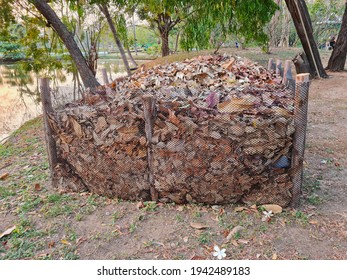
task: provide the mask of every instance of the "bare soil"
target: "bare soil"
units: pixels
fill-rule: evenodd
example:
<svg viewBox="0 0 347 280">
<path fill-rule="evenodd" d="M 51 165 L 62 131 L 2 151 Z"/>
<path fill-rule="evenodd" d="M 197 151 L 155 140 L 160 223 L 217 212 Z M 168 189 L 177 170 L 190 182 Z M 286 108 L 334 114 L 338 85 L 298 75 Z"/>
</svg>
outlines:
<svg viewBox="0 0 347 280">
<path fill-rule="evenodd" d="M 0 174 L 9 173 L 9 177 L 0 181 L 0 234 L 9 227 L 17 224 L 17 230 L 0 240 L 0 259 L 200 259 L 213 259 L 213 246 L 217 245 L 226 249 L 226 259 L 347 259 L 347 93 L 347 71 L 338 73 L 329 73 L 330 78 L 325 80 L 313 80 L 310 89 L 309 112 L 303 193 L 300 204 L 296 209 L 288 208 L 275 215 L 268 221 L 262 221 L 263 208 L 241 205 L 209 206 L 192 204 L 188 205 L 160 204 L 121 201 L 85 193 L 81 194 L 58 192 L 50 188 L 43 141 L 41 121 L 37 121 L 13 135 L 1 150 Z M 30 241 L 32 246 L 24 247 L 24 239 Z M 18 249 L 25 253 L 18 254 Z"/>
</svg>

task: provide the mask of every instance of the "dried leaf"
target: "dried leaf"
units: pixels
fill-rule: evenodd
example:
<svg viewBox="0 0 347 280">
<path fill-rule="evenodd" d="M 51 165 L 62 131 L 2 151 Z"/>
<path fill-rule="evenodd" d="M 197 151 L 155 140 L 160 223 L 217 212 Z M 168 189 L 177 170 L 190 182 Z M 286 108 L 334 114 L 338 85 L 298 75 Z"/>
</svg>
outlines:
<svg viewBox="0 0 347 280">
<path fill-rule="evenodd" d="M 236 240 L 238 241 L 238 243 L 244 244 L 248 244 L 249 242 L 249 240 L 241 239 Z"/>
<path fill-rule="evenodd" d="M 183 238 L 183 240 L 186 244 L 187 243 L 189 239 L 187 235 L 186 237 Z"/>
<path fill-rule="evenodd" d="M 180 124 L 180 121 L 172 110 L 168 110 L 169 112 L 169 121 L 177 126 Z"/>
<path fill-rule="evenodd" d="M 231 99 L 218 104 L 217 107 L 220 112 L 227 113 L 235 113 L 242 112 L 251 108 L 255 105 L 254 104 L 252 101 L 242 98 L 231 98 Z"/>
<path fill-rule="evenodd" d="M 195 255 L 189 260 L 206 260 L 206 257 L 202 256 Z"/>
<path fill-rule="evenodd" d="M 237 241 L 236 240 L 232 240 L 231 242 L 234 246 L 238 247 L 239 245 Z"/>
<path fill-rule="evenodd" d="M 40 185 L 41 184 L 36 183 L 34 186 L 35 191 L 41 191 L 42 189 Z"/>
<path fill-rule="evenodd" d="M 62 239 L 61 242 L 62 244 L 67 245 L 71 245 L 71 243 L 64 239 Z"/>
<path fill-rule="evenodd" d="M 241 212 L 248 209 L 247 207 L 235 207 L 234 212 Z"/>
<path fill-rule="evenodd" d="M 3 237 L 8 235 L 12 233 L 16 228 L 16 226 L 14 226 L 6 230 L 0 235 L 0 239 Z"/>
<path fill-rule="evenodd" d="M 191 227 L 199 230 L 208 228 L 208 226 L 204 224 L 195 222 L 191 222 L 190 225 Z"/>
<path fill-rule="evenodd" d="M 9 173 L 5 173 L 1 175 L 0 176 L 0 180 L 5 180 L 9 175 Z"/>
<path fill-rule="evenodd" d="M 231 58 L 230 61 L 227 62 L 223 64 L 222 65 L 223 68 L 228 70 L 230 71 L 232 70 L 232 66 L 235 62 L 235 59 L 233 58 Z"/>
<path fill-rule="evenodd" d="M 266 211 L 270 212 L 268 211 L 272 211 L 273 214 L 277 214 L 282 212 L 282 207 L 278 205 L 274 204 L 264 204 L 266 205 L 262 205 L 260 206 L 266 209 Z"/>
<path fill-rule="evenodd" d="M 220 99 L 219 94 L 213 91 L 214 92 L 212 92 L 207 96 L 206 100 L 207 106 L 208 108 L 212 108 L 216 106 L 219 102 Z"/>
<path fill-rule="evenodd" d="M 83 136 L 83 134 L 81 126 L 74 118 L 70 118 L 70 122 L 74 131 L 78 138 L 82 138 Z"/>
<path fill-rule="evenodd" d="M 144 203 L 142 202 L 144 201 L 139 201 L 141 202 L 137 203 L 136 207 L 137 209 L 141 209 L 145 207 Z"/>
<path fill-rule="evenodd" d="M 239 226 L 235 226 L 230 232 L 226 238 L 225 244 L 226 243 L 233 239 L 234 235 L 239 232 L 243 229 L 244 229 L 244 227 L 237 225 Z"/>
</svg>

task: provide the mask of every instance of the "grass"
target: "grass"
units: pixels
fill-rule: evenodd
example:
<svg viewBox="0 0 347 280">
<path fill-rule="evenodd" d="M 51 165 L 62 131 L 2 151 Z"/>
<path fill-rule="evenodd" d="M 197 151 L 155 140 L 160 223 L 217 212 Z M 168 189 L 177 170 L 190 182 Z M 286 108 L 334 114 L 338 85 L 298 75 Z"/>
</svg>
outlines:
<svg viewBox="0 0 347 280">
<path fill-rule="evenodd" d="M 203 245 L 205 245 L 211 242 L 211 235 L 210 233 L 206 231 L 206 232 L 199 233 L 201 234 L 198 237 L 198 242 Z"/>
</svg>

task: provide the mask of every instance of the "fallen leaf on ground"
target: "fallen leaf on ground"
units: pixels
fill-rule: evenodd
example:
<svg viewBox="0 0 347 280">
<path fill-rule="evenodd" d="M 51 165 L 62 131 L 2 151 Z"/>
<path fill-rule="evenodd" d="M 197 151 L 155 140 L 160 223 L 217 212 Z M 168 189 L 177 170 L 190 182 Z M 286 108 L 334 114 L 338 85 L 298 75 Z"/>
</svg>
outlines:
<svg viewBox="0 0 347 280">
<path fill-rule="evenodd" d="M 5 173 L 1 175 L 0 176 L 0 180 L 5 180 L 9 175 L 9 173 Z"/>
<path fill-rule="evenodd" d="M 136 205 L 137 209 L 141 209 L 145 207 L 144 203 L 142 202 L 144 201 L 141 201 Z"/>
<path fill-rule="evenodd" d="M 225 243 L 229 242 L 234 236 L 237 233 L 241 231 L 244 227 L 237 225 L 239 226 L 235 226 L 230 232 L 226 238 L 226 239 Z"/>
<path fill-rule="evenodd" d="M 189 260 L 206 260 L 206 257 L 203 256 L 199 256 L 195 255 Z"/>
<path fill-rule="evenodd" d="M 66 245 L 70 245 L 72 244 L 68 242 L 68 241 L 64 239 L 60 241 L 62 242 L 61 243 Z"/>
<path fill-rule="evenodd" d="M 237 241 L 236 240 L 232 240 L 231 242 L 234 246 L 238 247 L 239 245 Z"/>
<path fill-rule="evenodd" d="M 241 212 L 248 209 L 246 208 L 248 207 L 236 207 L 234 210 L 234 212 Z"/>
<path fill-rule="evenodd" d="M 55 245 L 55 241 L 52 241 L 48 243 L 48 247 L 51 248 L 53 248 Z"/>
<path fill-rule="evenodd" d="M 313 225 L 317 225 L 318 223 L 318 221 L 314 220 L 308 222 Z"/>
<path fill-rule="evenodd" d="M 208 226 L 204 224 L 201 223 L 191 222 L 190 225 L 192 228 L 199 229 L 204 229 L 208 228 Z"/>
<path fill-rule="evenodd" d="M 266 209 L 266 211 L 272 211 L 273 214 L 277 214 L 282 212 L 282 207 L 278 205 L 274 204 L 265 204 L 260 206 Z"/>
<path fill-rule="evenodd" d="M 249 240 L 241 239 L 236 240 L 238 241 L 238 243 L 244 244 L 248 244 L 249 242 Z"/>
<path fill-rule="evenodd" d="M 34 185 L 35 191 L 41 191 L 42 189 L 40 185 L 40 184 L 37 183 Z"/>
<path fill-rule="evenodd" d="M 183 238 L 183 240 L 186 244 L 188 242 L 189 238 L 187 236 Z"/>
<path fill-rule="evenodd" d="M 3 237 L 8 235 L 12 233 L 16 228 L 16 226 L 14 226 L 6 230 L 0 235 L 0 239 Z"/>
</svg>

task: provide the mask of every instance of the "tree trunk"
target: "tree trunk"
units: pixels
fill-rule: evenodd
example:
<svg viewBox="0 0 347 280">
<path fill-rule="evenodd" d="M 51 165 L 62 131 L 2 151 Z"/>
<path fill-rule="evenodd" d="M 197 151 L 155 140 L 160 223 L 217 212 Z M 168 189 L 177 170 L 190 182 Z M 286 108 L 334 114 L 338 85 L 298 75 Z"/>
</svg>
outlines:
<svg viewBox="0 0 347 280">
<path fill-rule="evenodd" d="M 130 75 L 131 77 L 131 72 L 129 64 L 122 44 L 118 36 L 116 29 L 109 12 L 108 8 L 106 4 L 98 5 L 100 10 L 105 16 L 106 18 L 112 33 L 114 37 L 116 43 L 121 55 L 121 57 L 123 61 L 125 69 L 129 77 Z"/>
<path fill-rule="evenodd" d="M 178 50 L 178 46 L 179 40 L 180 32 L 179 30 L 176 36 L 175 48 L 175 52 L 176 54 Z"/>
<path fill-rule="evenodd" d="M 129 48 L 129 46 L 126 47 L 126 48 L 128 55 L 128 56 L 130 59 L 134 67 L 137 68 L 138 65 L 137 64 L 133 57 Z"/>
<path fill-rule="evenodd" d="M 345 11 L 343 16 L 341 28 L 337 38 L 336 44 L 330 57 L 327 68 L 325 69 L 328 69 L 332 71 L 340 71 L 344 70 L 345 65 L 346 61 L 347 47 L 347 0 L 346 3 Z"/>
<path fill-rule="evenodd" d="M 289 11 L 290 12 L 297 32 L 307 57 L 310 64 L 310 70 L 311 75 L 315 76 L 317 75 L 322 78 L 326 78 L 327 76 L 322 64 L 320 56 L 318 50 L 317 45 L 314 40 L 312 26 L 311 21 L 306 4 L 304 0 L 285 0 Z"/>
<path fill-rule="evenodd" d="M 282 30 L 281 37 L 279 45 L 281 47 L 289 47 L 290 26 L 290 17 L 287 7 L 283 6 L 283 13 L 282 26 Z"/>
<path fill-rule="evenodd" d="M 47 21 L 53 28 L 57 33 L 63 42 L 65 46 L 69 52 L 77 68 L 83 82 L 84 86 L 92 88 L 100 85 L 89 68 L 79 48 L 72 35 L 67 28 L 61 21 L 52 8 L 47 4 L 45 0 L 33 0 L 31 1 L 39 12 L 45 17 Z"/>
<path fill-rule="evenodd" d="M 277 31 L 278 31 L 277 27 L 279 24 L 279 23 L 281 12 L 280 10 L 277 10 L 273 16 L 270 22 L 270 47 L 277 47 L 278 45 L 278 36 Z M 274 0 L 274 1 L 280 8 L 281 10 L 281 4 L 282 0 Z"/>
<path fill-rule="evenodd" d="M 170 54 L 169 43 L 169 34 L 168 30 L 164 27 L 159 30 L 160 31 L 161 41 L 162 47 L 161 45 L 162 57 L 167 56 Z"/>
</svg>

